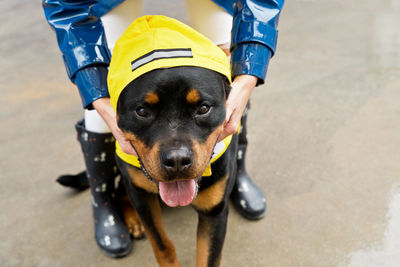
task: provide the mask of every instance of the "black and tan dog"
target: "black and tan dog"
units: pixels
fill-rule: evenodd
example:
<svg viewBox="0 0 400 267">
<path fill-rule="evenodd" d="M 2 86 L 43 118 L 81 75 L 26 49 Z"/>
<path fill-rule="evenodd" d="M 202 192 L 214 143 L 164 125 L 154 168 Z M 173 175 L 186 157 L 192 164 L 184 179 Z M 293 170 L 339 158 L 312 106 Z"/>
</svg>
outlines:
<svg viewBox="0 0 400 267">
<path fill-rule="evenodd" d="M 235 172 L 236 136 L 234 136 L 227 150 L 212 166 L 212 176 L 202 177 L 203 172 L 209 162 L 225 118 L 225 100 L 229 86 L 223 76 L 213 71 L 195 67 L 175 67 L 177 68 L 155 70 L 142 76 L 130 84 L 121 95 L 118 106 L 119 125 L 125 132 L 141 159 L 142 169 L 130 165 L 118 158 L 118 162 L 128 194 L 145 228 L 146 233 L 152 244 L 157 260 L 161 266 L 177 265 L 177 260 L 173 244 L 168 238 L 163 228 L 158 193 L 166 204 L 173 206 L 192 204 L 199 214 L 199 220 L 197 238 L 197 258 L 198 266 L 218 266 L 226 230 L 229 196 L 234 183 Z"/>
<path fill-rule="evenodd" d="M 198 47 L 198 43 L 192 45 L 185 39 L 178 42 L 183 48 L 171 47 L 155 48 L 139 57 L 130 55 L 129 42 L 133 38 L 142 39 L 138 29 L 154 33 L 145 43 L 159 43 L 179 31 L 178 40 L 182 34 L 190 40 L 194 39 L 204 46 L 202 36 L 190 36 L 193 30 L 173 20 L 159 16 L 143 18 L 136 27 L 131 26 L 116 46 L 110 68 L 109 81 L 111 100 L 117 112 L 118 124 L 138 155 L 137 164 L 130 162 L 129 157 L 117 149 L 117 161 L 127 193 L 151 243 L 157 260 L 160 266 L 179 266 L 174 246 L 167 236 L 163 226 L 159 197 L 169 206 L 185 206 L 190 204 L 198 211 L 197 252 L 197 266 L 219 266 L 226 231 L 229 196 L 235 182 L 237 139 L 236 134 L 224 140 L 219 140 L 225 118 L 225 102 L 230 90 L 229 79 L 225 74 L 223 65 L 207 67 L 207 64 L 219 64 L 217 59 L 226 60 L 225 55 L 214 46 Z M 130 228 L 137 231 L 138 227 L 133 210 L 125 209 L 125 217 Z M 119 71 L 126 65 L 124 61 L 129 61 L 130 72 Z M 147 69 L 127 79 L 126 76 L 143 68 Z M 160 34 L 160 25 L 164 28 L 172 23 L 168 30 Z M 201 55 L 198 49 L 206 51 L 206 55 Z M 203 61 L 204 57 L 210 57 L 210 61 Z M 137 34 L 133 36 L 129 32 Z"/>
</svg>

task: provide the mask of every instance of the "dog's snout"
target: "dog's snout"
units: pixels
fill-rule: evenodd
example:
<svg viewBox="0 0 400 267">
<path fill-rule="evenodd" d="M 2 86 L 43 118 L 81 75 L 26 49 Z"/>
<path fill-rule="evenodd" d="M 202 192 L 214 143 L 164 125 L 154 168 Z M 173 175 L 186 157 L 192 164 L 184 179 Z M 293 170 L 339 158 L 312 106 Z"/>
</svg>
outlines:
<svg viewBox="0 0 400 267">
<path fill-rule="evenodd" d="M 173 173 L 182 172 L 188 169 L 192 166 L 193 156 L 193 154 L 188 148 L 184 147 L 180 147 L 182 148 L 167 150 L 169 151 L 164 151 L 161 156 L 161 162 L 164 169 L 169 172 Z"/>
</svg>

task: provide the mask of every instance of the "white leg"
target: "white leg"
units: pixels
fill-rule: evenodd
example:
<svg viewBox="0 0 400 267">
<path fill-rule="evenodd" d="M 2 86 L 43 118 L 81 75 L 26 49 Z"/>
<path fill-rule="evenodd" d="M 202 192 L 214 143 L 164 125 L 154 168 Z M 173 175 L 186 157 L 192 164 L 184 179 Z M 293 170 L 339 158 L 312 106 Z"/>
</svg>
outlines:
<svg viewBox="0 0 400 267">
<path fill-rule="evenodd" d="M 98 133 L 107 133 L 111 132 L 109 129 L 107 125 L 101 117 L 96 110 L 85 110 L 85 115 L 84 113 L 85 121 L 85 129 L 91 132 Z"/>
<path fill-rule="evenodd" d="M 101 18 L 103 23 L 106 35 L 108 46 L 111 52 L 113 49 L 117 40 L 128 27 L 134 20 L 142 15 L 143 5 L 143 0 L 126 0 Z"/>
<path fill-rule="evenodd" d="M 214 43 L 222 48 L 226 48 L 222 46 L 229 46 L 231 39 L 231 32 L 233 19 L 231 15 L 229 14 L 216 4 L 210 0 L 185 0 L 191 27 L 198 31 L 213 41 Z"/>
</svg>

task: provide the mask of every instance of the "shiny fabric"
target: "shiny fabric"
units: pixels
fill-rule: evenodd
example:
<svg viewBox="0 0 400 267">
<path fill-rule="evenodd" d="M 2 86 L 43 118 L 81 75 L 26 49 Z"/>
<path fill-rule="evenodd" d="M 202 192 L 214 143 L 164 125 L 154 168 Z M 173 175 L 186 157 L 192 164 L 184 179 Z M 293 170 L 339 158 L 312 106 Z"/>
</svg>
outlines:
<svg viewBox="0 0 400 267">
<path fill-rule="evenodd" d="M 270 58 L 275 54 L 278 33 L 277 29 L 280 12 L 284 2 L 283 0 L 263 1 L 238 0 L 234 6 L 231 51 L 232 77 L 242 74 L 250 74 L 259 77 L 258 84 L 264 83 Z"/>
<path fill-rule="evenodd" d="M 106 85 L 108 72 L 107 66 L 103 65 L 93 66 L 84 68 L 76 72 L 74 79 L 74 82 L 80 90 L 79 89 L 83 106 L 89 109 L 92 109 L 92 102 L 103 97 L 109 96 L 108 89 Z"/>
<path fill-rule="evenodd" d="M 100 17 L 119 4 L 124 0 L 43 0 L 43 8 L 47 21 L 56 32 L 58 44 L 63 56 L 68 75 L 72 82 L 76 82 L 77 72 L 83 69 L 93 66 L 109 66 L 111 56 L 107 45 L 103 26 Z M 236 0 L 213 0 L 233 16 L 232 41 L 231 45 L 232 61 L 232 78 L 241 74 L 250 74 L 259 78 L 259 84 L 264 82 L 268 64 L 275 51 L 277 38 L 277 27 L 279 15 L 285 0 Z M 103 88 L 98 93 L 93 93 L 94 88 L 87 82 L 81 82 L 78 86 L 85 107 L 95 100 L 92 95 L 98 98 L 108 96 Z M 107 86 L 104 80 L 103 87 Z"/>
</svg>

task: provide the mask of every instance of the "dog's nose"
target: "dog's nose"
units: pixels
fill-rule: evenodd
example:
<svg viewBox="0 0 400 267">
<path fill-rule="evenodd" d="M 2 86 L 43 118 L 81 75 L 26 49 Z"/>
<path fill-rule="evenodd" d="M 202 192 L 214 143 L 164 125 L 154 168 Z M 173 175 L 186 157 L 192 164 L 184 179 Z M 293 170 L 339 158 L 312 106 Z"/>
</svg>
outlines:
<svg viewBox="0 0 400 267">
<path fill-rule="evenodd" d="M 165 170 L 169 172 L 181 172 L 186 170 L 190 168 L 192 164 L 193 153 L 187 148 L 186 147 L 182 147 L 178 149 L 173 149 L 163 152 L 161 156 L 161 163 Z"/>
</svg>

